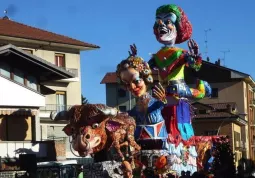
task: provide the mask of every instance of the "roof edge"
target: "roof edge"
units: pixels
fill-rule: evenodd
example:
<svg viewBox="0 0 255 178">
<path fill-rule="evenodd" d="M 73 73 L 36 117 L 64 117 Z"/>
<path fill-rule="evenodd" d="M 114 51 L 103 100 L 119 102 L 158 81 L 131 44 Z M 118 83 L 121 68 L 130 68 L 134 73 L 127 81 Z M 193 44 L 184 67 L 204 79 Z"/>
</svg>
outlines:
<svg viewBox="0 0 255 178">
<path fill-rule="evenodd" d="M 249 76 L 249 74 L 244 73 L 230 68 L 223 66 L 219 65 L 206 61 L 203 60 L 202 62 L 206 64 L 216 66 L 216 67 L 231 71 L 239 73 L 243 75 L 245 75 Z"/>
<path fill-rule="evenodd" d="M 3 40 L 7 40 L 21 42 L 35 44 L 48 46 L 57 47 L 63 47 L 71 49 L 75 49 L 84 51 L 85 50 L 93 50 L 98 49 L 101 47 L 96 45 L 94 46 L 83 46 L 71 44 L 61 43 L 50 41 L 39 40 L 37 39 L 24 38 L 12 36 L 0 35 L 0 39 Z"/>
<path fill-rule="evenodd" d="M 74 74 L 67 71 L 61 68 L 56 67 L 55 65 L 49 62 L 48 61 L 41 58 L 32 54 L 27 53 L 21 49 L 20 49 L 17 47 L 11 44 L 7 44 L 9 45 L 2 46 L 0 47 L 0 51 L 8 50 L 9 51 L 13 51 L 13 53 L 15 53 L 19 55 L 21 54 L 22 55 L 26 56 L 35 60 L 37 61 L 35 62 L 42 63 L 44 65 L 45 65 L 55 70 L 52 70 L 56 73 L 60 73 L 58 74 L 61 75 L 66 78 L 74 78 L 75 76 Z"/>
</svg>

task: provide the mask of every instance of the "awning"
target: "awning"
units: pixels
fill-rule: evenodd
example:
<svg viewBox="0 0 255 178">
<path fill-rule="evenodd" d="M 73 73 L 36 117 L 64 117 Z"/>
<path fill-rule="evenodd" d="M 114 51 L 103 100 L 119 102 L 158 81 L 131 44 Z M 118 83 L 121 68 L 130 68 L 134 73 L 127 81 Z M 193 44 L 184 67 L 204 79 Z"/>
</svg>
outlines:
<svg viewBox="0 0 255 178">
<path fill-rule="evenodd" d="M 51 63 L 47 61 L 32 54 L 30 54 L 17 47 L 13 45 L 9 44 L 9 45 L 2 46 L 0 47 L 0 51 L 1 61 L 5 62 L 11 65 L 12 67 L 21 68 L 31 74 L 38 77 L 42 82 L 44 81 L 48 81 L 66 79 L 73 78 L 76 76 L 70 72 Z"/>
<path fill-rule="evenodd" d="M 0 115 L 13 115 L 18 116 L 16 115 L 21 116 L 33 116 L 37 115 L 38 110 L 36 109 L 19 108 L 18 108 L 0 108 Z"/>
<path fill-rule="evenodd" d="M 55 94 L 56 92 L 57 91 L 53 90 L 50 88 L 43 85 L 40 85 L 40 93 L 44 95 Z"/>
</svg>

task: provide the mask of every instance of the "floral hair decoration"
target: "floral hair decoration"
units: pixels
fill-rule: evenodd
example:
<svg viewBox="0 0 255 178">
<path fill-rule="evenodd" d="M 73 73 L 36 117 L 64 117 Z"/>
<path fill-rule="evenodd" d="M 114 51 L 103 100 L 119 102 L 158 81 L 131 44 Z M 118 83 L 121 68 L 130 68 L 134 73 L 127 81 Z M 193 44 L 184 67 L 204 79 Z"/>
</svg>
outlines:
<svg viewBox="0 0 255 178">
<path fill-rule="evenodd" d="M 118 81 L 120 84 L 124 84 L 124 83 L 121 79 L 121 75 L 120 77 L 121 72 L 126 70 L 130 68 L 134 68 L 135 70 L 139 72 L 139 77 L 143 79 L 147 85 L 148 84 L 153 83 L 152 72 L 150 68 L 148 63 L 143 60 L 142 58 L 137 56 L 137 49 L 135 43 L 134 45 L 130 45 L 131 52 L 130 50 L 129 53 L 129 57 L 126 59 L 121 61 L 117 66 L 117 70 L 116 72 Z"/>
</svg>

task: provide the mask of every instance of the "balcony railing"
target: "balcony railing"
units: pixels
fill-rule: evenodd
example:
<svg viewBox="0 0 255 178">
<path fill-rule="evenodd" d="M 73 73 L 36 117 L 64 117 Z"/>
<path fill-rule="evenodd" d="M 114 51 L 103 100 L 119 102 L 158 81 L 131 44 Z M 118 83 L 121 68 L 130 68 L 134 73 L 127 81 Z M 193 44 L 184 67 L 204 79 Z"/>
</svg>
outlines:
<svg viewBox="0 0 255 178">
<path fill-rule="evenodd" d="M 71 106 L 72 105 L 62 105 L 50 104 L 46 104 L 46 106 L 42 107 L 40 107 L 40 111 L 50 112 L 54 111 L 59 112 L 68 110 Z"/>
<path fill-rule="evenodd" d="M 75 77 L 78 77 L 78 69 L 73 68 L 59 67 L 75 75 Z"/>
</svg>

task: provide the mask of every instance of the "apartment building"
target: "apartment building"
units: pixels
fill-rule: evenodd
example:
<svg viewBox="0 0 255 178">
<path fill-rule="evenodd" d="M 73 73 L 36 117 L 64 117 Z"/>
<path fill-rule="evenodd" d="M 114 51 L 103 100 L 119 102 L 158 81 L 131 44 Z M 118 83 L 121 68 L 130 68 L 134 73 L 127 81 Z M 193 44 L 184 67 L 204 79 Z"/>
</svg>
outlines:
<svg viewBox="0 0 255 178">
<path fill-rule="evenodd" d="M 195 77 L 208 81 L 212 87 L 212 98 L 204 98 L 198 102 L 205 104 L 234 103 L 236 104 L 236 109 L 239 113 L 234 113 L 240 118 L 247 122 L 247 124 L 242 124 L 234 128 L 241 128 L 241 136 L 242 144 L 245 149 L 242 150 L 242 157 L 255 160 L 254 143 L 255 136 L 254 127 L 254 105 L 254 95 L 253 88 L 255 87 L 255 83 L 251 76 L 248 74 L 228 68 L 220 65 L 220 61 L 218 61 L 214 64 L 206 61 L 203 61 L 202 67 L 200 71 L 196 72 L 189 68 L 185 68 L 185 81 L 190 85 L 188 86 L 193 87 L 196 79 Z M 104 77 L 100 84 L 106 84 L 106 104 L 110 106 L 117 107 L 121 110 L 132 108 L 136 104 L 134 99 L 130 103 L 128 92 L 123 91 L 116 81 L 116 77 L 115 73 L 107 73 Z M 158 82 L 160 80 L 156 74 L 154 76 Z M 210 128 L 211 124 L 206 127 Z M 229 135 L 233 138 L 234 136 Z M 213 128 L 210 129 L 214 130 Z"/>
<path fill-rule="evenodd" d="M 254 122 L 254 114 L 253 109 L 254 111 L 253 99 L 254 101 L 253 94 L 253 88 L 255 87 L 255 83 L 252 77 L 248 74 L 225 67 L 220 65 L 220 60 L 215 64 L 203 61 L 203 66 L 200 71 L 196 75 L 198 77 L 208 81 L 212 87 L 212 98 L 203 98 L 200 102 L 205 104 L 222 103 L 226 103 L 231 102 L 236 103 L 236 108 L 238 112 L 237 114 L 241 118 L 247 121 L 247 125 L 241 127 L 241 135 L 243 143 L 245 150 L 243 150 L 242 155 L 245 158 L 255 160 L 254 153 L 253 144 L 254 136 L 252 123 Z M 186 79 L 188 83 L 192 83 L 193 80 L 190 74 Z M 186 70 L 187 73 L 191 72 L 191 69 Z"/>
<path fill-rule="evenodd" d="M 247 121 L 241 117 L 238 113 L 237 107 L 236 103 L 233 102 L 223 103 L 205 104 L 198 102 L 192 104 L 195 110 L 195 115 L 192 121 L 193 128 L 196 136 L 200 136 L 223 135 L 228 135 L 229 137 L 233 152 L 235 155 L 235 165 L 238 166 L 239 162 L 242 157 L 242 153 L 245 151 L 247 146 L 244 138 L 242 138 L 241 128 L 247 125 Z"/>
<path fill-rule="evenodd" d="M 99 46 L 91 44 L 33 27 L 16 22 L 6 17 L 0 20 L 0 58 L 1 66 L 0 79 L 5 81 L 1 86 L 1 90 L 4 90 L 0 99 L 0 117 L 6 113 L 13 113 L 5 110 L 5 106 L 28 108 L 30 112 L 27 122 L 29 122 L 27 129 L 28 129 L 27 137 L 23 140 L 33 140 L 37 141 L 42 140 L 60 139 L 66 137 L 62 131 L 63 126 L 68 122 L 55 120 L 56 115 L 66 110 L 71 106 L 77 104 L 81 104 L 81 85 L 80 62 L 80 52 L 99 48 Z M 14 124 L 11 120 L 7 127 L 12 130 L 6 135 L 12 139 L 6 139 L 13 141 L 18 139 L 11 137 L 14 130 L 22 128 Z M 13 80 L 8 86 L 6 80 Z M 26 89 L 19 90 L 15 88 L 17 87 Z"/>
</svg>

